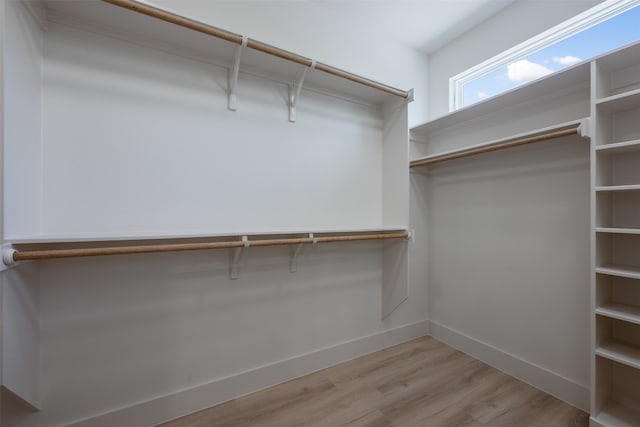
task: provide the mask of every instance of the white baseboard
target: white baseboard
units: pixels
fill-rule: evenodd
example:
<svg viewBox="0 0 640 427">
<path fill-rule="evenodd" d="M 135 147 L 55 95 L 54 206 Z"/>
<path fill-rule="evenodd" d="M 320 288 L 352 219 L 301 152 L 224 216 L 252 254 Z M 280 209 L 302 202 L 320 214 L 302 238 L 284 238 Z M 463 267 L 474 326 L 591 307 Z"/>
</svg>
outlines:
<svg viewBox="0 0 640 427">
<path fill-rule="evenodd" d="M 429 333 L 435 338 L 495 368 L 523 381 L 584 411 L 589 413 L 589 392 L 588 388 L 562 376 L 497 348 L 433 321 L 429 321 Z"/>
<path fill-rule="evenodd" d="M 73 427 L 128 427 L 149 426 L 172 419 L 287 381 L 369 353 L 427 335 L 429 323 L 425 320 L 374 334 L 246 371 L 187 389 L 98 415 L 69 424 Z"/>
</svg>

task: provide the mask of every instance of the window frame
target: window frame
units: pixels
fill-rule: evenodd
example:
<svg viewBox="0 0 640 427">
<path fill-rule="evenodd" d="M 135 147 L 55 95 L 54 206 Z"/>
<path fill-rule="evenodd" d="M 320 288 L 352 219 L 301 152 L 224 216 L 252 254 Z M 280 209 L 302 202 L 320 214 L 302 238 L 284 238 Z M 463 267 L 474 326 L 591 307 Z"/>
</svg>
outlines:
<svg viewBox="0 0 640 427">
<path fill-rule="evenodd" d="M 452 112 L 464 108 L 464 85 L 487 74 L 536 52 L 542 49 L 616 16 L 640 4 L 640 0 L 607 0 L 521 43 L 486 60 L 454 76 L 449 79 L 449 111 Z"/>
</svg>

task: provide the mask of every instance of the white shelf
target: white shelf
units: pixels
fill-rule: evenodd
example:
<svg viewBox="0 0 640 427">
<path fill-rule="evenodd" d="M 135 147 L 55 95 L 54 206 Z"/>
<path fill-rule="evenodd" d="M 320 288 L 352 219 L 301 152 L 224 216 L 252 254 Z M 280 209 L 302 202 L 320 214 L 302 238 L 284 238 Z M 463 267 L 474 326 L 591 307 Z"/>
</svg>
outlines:
<svg viewBox="0 0 640 427">
<path fill-rule="evenodd" d="M 634 42 L 621 47 L 610 52 L 604 53 L 594 58 L 602 69 L 608 72 L 613 72 L 627 68 L 636 65 L 640 62 L 638 59 L 640 56 L 640 43 Z"/>
<path fill-rule="evenodd" d="M 614 276 L 630 278 L 635 279 L 640 279 L 640 267 L 627 266 L 615 265 L 609 265 L 605 266 L 600 266 L 595 268 L 596 273 L 599 273 Z"/>
<path fill-rule="evenodd" d="M 640 228 L 626 228 L 604 227 L 596 227 L 595 231 L 599 233 L 622 234 L 634 234 L 632 235 L 640 234 Z"/>
<path fill-rule="evenodd" d="M 615 143 L 600 145 L 596 146 L 596 152 L 599 154 L 612 154 L 625 153 L 640 152 L 640 140 L 634 140 L 632 141 L 627 141 Z"/>
<path fill-rule="evenodd" d="M 596 314 L 607 317 L 620 320 L 637 324 L 640 324 L 640 307 L 623 304 L 613 303 L 609 303 L 595 309 Z"/>
<path fill-rule="evenodd" d="M 627 185 L 605 186 L 599 186 L 595 187 L 595 191 L 598 192 L 608 192 L 631 191 L 635 191 L 640 190 L 640 185 L 636 184 L 632 185 Z"/>
<path fill-rule="evenodd" d="M 427 156 L 411 159 L 409 163 L 427 161 L 443 157 L 453 156 L 459 154 L 472 153 L 477 150 L 489 148 L 514 141 L 529 138 L 534 138 L 538 136 L 550 133 L 567 130 L 585 125 L 586 119 L 581 119 L 533 130 L 528 132 L 511 135 L 507 137 L 494 140 L 474 145 L 468 146 L 462 149 L 454 150 L 432 154 Z M 564 140 L 572 138 L 580 138 L 580 135 L 570 135 L 562 137 L 552 139 L 554 140 Z"/>
<path fill-rule="evenodd" d="M 411 129 L 416 135 L 425 135 L 460 123 L 469 120 L 507 108 L 534 98 L 538 99 L 543 96 L 556 93 L 570 87 L 582 84 L 588 84 L 590 76 L 590 62 L 581 63 L 527 84 L 523 85 L 499 95 L 447 114 Z"/>
<path fill-rule="evenodd" d="M 640 349 L 618 342 L 611 342 L 596 348 L 595 353 L 599 356 L 631 367 L 636 369 L 640 369 Z"/>
<path fill-rule="evenodd" d="M 600 99 L 596 101 L 596 106 L 609 112 L 618 112 L 636 108 L 640 108 L 640 89 L 634 90 Z"/>
<path fill-rule="evenodd" d="M 618 403 L 611 405 L 604 409 L 596 416 L 591 418 L 597 425 L 611 427 L 636 427 L 640 425 L 640 411 L 638 411 L 622 404 Z"/>
<path fill-rule="evenodd" d="M 20 244 L 38 244 L 61 243 L 131 241 L 156 240 L 201 239 L 208 239 L 238 236 L 265 236 L 288 235 L 299 235 L 311 233 L 318 234 L 365 233 L 402 231 L 408 231 L 408 226 L 380 226 L 378 227 L 315 227 L 306 229 L 294 228 L 274 228 L 258 230 L 245 229 L 247 230 L 219 231 L 167 234 L 149 234 L 127 235 L 102 234 L 86 235 L 82 234 L 74 235 L 49 235 L 7 238 L 5 239 L 7 243 Z"/>
<path fill-rule="evenodd" d="M 166 22 L 97 0 L 69 1 L 45 0 L 43 3 L 46 9 L 48 19 L 55 22 L 115 38 L 125 40 L 134 40 L 139 44 L 227 68 L 231 68 L 236 44 Z M 303 88 L 373 105 L 381 105 L 388 101 L 400 98 L 377 89 L 370 87 L 320 71 L 316 71 L 306 74 Z M 267 78 L 287 84 L 297 80 L 303 66 L 247 47 L 242 54 L 239 73 L 246 73 Z"/>
</svg>

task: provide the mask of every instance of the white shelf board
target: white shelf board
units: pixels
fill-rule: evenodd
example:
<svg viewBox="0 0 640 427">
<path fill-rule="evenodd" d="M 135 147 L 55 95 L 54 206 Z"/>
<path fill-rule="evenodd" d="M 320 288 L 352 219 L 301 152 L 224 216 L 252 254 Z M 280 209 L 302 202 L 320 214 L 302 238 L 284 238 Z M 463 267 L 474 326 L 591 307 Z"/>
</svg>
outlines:
<svg viewBox="0 0 640 427">
<path fill-rule="evenodd" d="M 595 313 L 599 315 L 616 319 L 637 324 L 640 324 L 640 307 L 636 306 L 629 305 L 616 303 L 609 303 L 596 308 Z"/>
<path fill-rule="evenodd" d="M 640 369 L 640 349 L 620 342 L 610 342 L 598 347 L 595 350 L 596 355 L 631 367 L 636 369 Z"/>
<path fill-rule="evenodd" d="M 375 227 L 311 227 L 307 229 L 291 228 L 274 228 L 257 230 L 253 229 L 226 231 L 202 231 L 170 234 L 166 233 L 129 235 L 103 234 L 86 235 L 86 234 L 53 235 L 10 237 L 5 238 L 6 243 L 19 244 L 26 244 L 70 243 L 91 242 L 134 241 L 155 240 L 201 239 L 244 236 L 302 235 L 312 233 L 320 235 L 325 234 L 375 233 L 380 232 L 408 231 L 408 226 L 377 226 Z"/>
<path fill-rule="evenodd" d="M 600 145 L 596 146 L 596 152 L 599 154 L 612 154 L 625 153 L 640 152 L 640 140 L 633 140 L 631 141 L 627 141 L 615 143 Z"/>
<path fill-rule="evenodd" d="M 177 55 L 228 68 L 232 67 L 236 44 L 166 22 L 97 0 L 45 0 L 44 3 L 50 20 L 81 29 L 172 53 Z M 310 70 L 307 74 L 303 88 L 368 104 L 380 105 L 391 100 L 403 100 L 401 98 L 367 86 L 320 71 Z M 290 84 L 299 78 L 303 65 L 260 52 L 246 47 L 241 54 L 240 73 L 247 73 L 277 81 L 286 84 Z"/>
<path fill-rule="evenodd" d="M 600 99 L 596 101 L 596 106 L 599 108 L 609 112 L 617 112 L 639 108 L 640 108 L 640 89 L 634 90 Z"/>
<path fill-rule="evenodd" d="M 640 185 L 636 184 L 632 185 L 627 185 L 605 186 L 599 186 L 595 187 L 595 191 L 600 192 L 607 192 L 630 191 L 635 191 L 640 190 Z"/>
<path fill-rule="evenodd" d="M 640 411 L 638 411 L 629 407 L 619 403 L 615 403 L 605 408 L 597 416 L 593 416 L 590 418 L 598 424 L 598 425 L 610 427 L 636 427 L 640 425 Z"/>
<path fill-rule="evenodd" d="M 590 76 L 590 62 L 578 64 L 530 83 L 520 86 L 504 93 L 434 119 L 421 125 L 412 128 L 411 132 L 417 135 L 425 135 L 490 113 L 519 104 L 528 100 L 561 91 L 569 87 L 576 86 L 582 83 L 588 84 Z"/>
<path fill-rule="evenodd" d="M 611 51 L 604 53 L 594 59 L 600 67 L 609 72 L 625 69 L 631 66 L 638 64 L 638 58 L 640 58 L 640 42 L 634 42 Z"/>
<path fill-rule="evenodd" d="M 461 149 L 431 154 L 429 155 L 417 158 L 411 159 L 410 162 L 423 161 L 441 157 L 476 150 L 474 149 L 489 147 L 503 143 L 523 138 L 532 137 L 550 132 L 559 131 L 572 128 L 581 125 L 587 119 L 581 119 L 554 125 L 529 131 L 530 132 L 521 133 L 498 139 L 486 142 L 465 147 Z M 580 138 L 580 137 L 576 135 L 572 135 L 555 139 Z"/>
<path fill-rule="evenodd" d="M 595 231 L 599 233 L 622 234 L 640 234 L 640 228 L 625 228 L 597 227 L 596 226 Z"/>
<path fill-rule="evenodd" d="M 640 267 L 629 266 L 613 265 L 608 265 L 604 266 L 599 266 L 595 268 L 596 273 L 629 278 L 636 279 L 640 279 Z"/>
</svg>

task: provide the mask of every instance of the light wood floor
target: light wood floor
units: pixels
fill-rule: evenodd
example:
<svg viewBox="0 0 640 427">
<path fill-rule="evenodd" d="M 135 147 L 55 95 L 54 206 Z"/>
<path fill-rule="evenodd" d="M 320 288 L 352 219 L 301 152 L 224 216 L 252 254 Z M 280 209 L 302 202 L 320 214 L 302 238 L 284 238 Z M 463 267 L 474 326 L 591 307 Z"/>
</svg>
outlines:
<svg viewBox="0 0 640 427">
<path fill-rule="evenodd" d="M 371 354 L 222 404 L 164 424 L 161 427 L 247 426 L 274 427 L 303 426 L 397 427 L 412 426 L 538 426 L 542 427 L 565 426 L 588 426 L 588 414 L 499 371 L 430 337 L 425 337 Z"/>
</svg>

